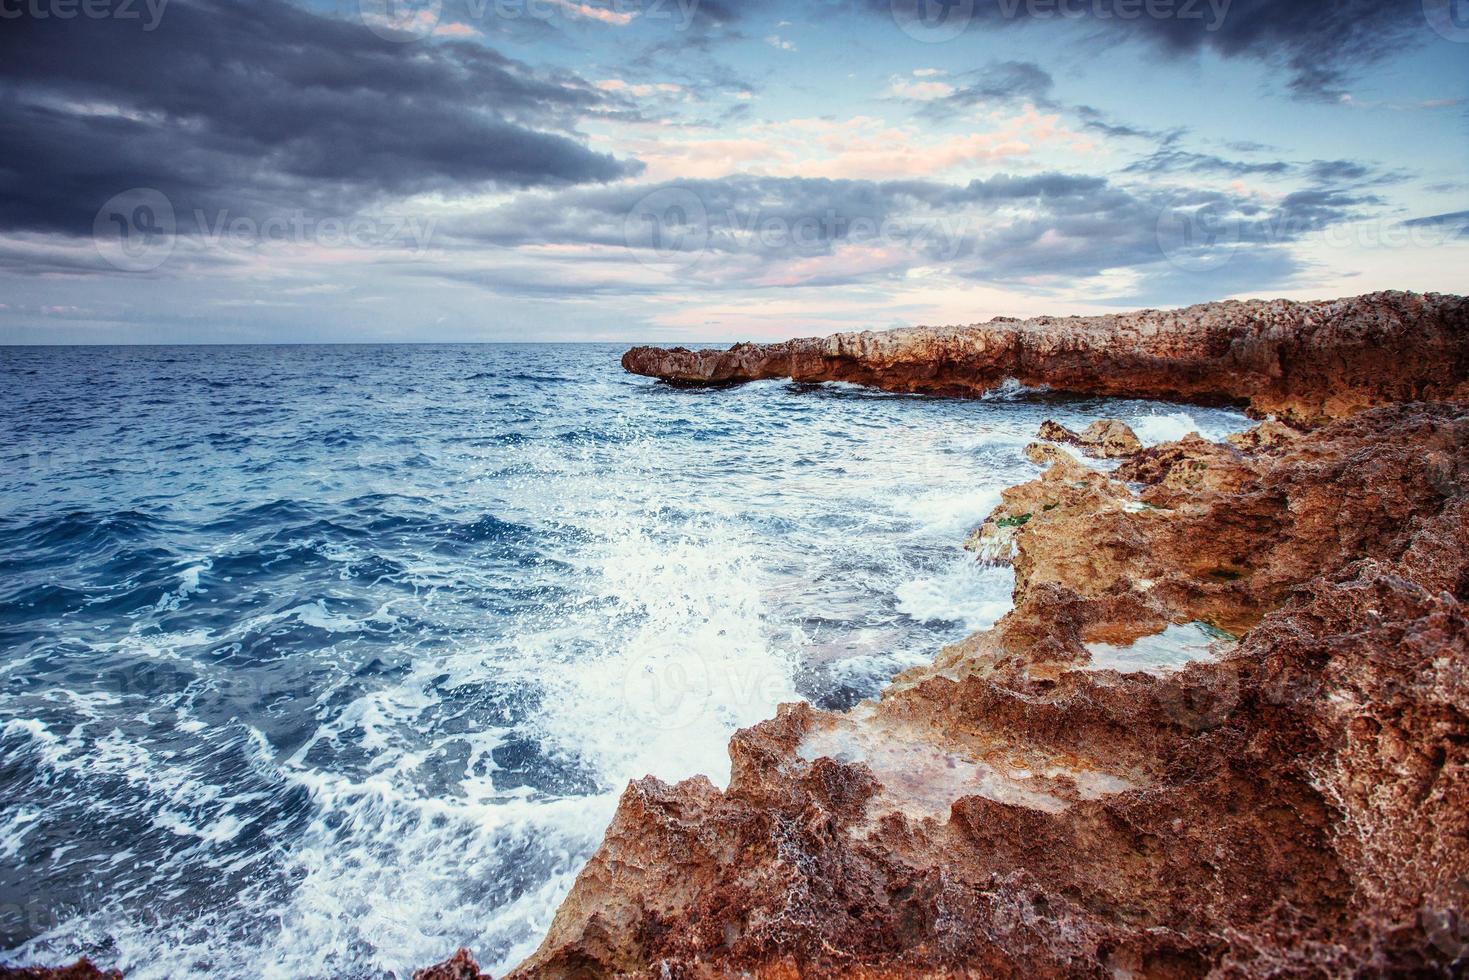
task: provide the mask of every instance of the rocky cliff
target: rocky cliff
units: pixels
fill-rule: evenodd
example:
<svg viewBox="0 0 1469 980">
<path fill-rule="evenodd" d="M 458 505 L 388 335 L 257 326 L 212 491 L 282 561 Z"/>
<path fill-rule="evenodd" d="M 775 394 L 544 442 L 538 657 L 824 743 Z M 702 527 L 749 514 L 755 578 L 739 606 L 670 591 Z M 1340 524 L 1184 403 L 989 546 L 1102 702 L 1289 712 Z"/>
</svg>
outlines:
<svg viewBox="0 0 1469 980">
<path fill-rule="evenodd" d="M 1306 433 L 1272 423 L 1220 446 L 1194 438 L 1135 453 L 1113 474 L 1092 470 L 1054 445 L 1031 447 L 1044 472 L 1007 495 L 971 544 L 991 561 L 1014 561 L 1016 609 L 995 627 L 941 652 L 933 665 L 901 674 L 878 701 L 838 715 L 795 704 L 731 740 L 732 780 L 723 793 L 701 777 L 670 786 L 650 777 L 629 785 L 602 846 L 579 877 L 540 949 L 515 976 L 1188 977 L 1458 976 L 1469 954 L 1469 594 L 1469 401 L 1381 407 Z M 1187 653 L 1176 670 L 1128 665 L 1139 644 Z"/>
<path fill-rule="evenodd" d="M 1008 320 L 954 327 L 917 327 L 881 332 L 850 333 L 767 345 L 740 344 L 725 351 L 636 347 L 622 358 L 626 370 L 683 384 L 723 384 L 771 378 L 856 382 L 895 391 L 961 395 L 981 393 L 1008 379 L 1069 392 L 1246 405 L 1257 415 L 1274 414 L 1304 421 L 1322 421 L 1368 407 L 1401 401 L 1469 398 L 1469 300 L 1455 296 L 1385 292 L 1328 302 L 1253 301 L 1213 303 L 1175 311 L 1147 311 L 1107 316 Z"/>
</svg>

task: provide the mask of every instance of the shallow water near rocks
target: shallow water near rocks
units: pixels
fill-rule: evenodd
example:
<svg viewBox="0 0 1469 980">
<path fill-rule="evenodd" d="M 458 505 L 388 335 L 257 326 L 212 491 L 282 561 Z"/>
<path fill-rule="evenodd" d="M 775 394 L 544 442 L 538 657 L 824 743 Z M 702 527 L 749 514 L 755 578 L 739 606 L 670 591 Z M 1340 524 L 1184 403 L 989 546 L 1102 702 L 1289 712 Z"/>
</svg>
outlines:
<svg viewBox="0 0 1469 980">
<path fill-rule="evenodd" d="M 1184 624 L 1171 624 L 1159 633 L 1142 637 L 1130 644 L 1120 645 L 1093 643 L 1086 645 L 1091 657 L 1087 670 L 1109 670 L 1125 673 L 1169 674 L 1196 662 L 1216 660 L 1234 646 L 1236 640 L 1231 635 L 1204 623 L 1195 622 Z"/>
<path fill-rule="evenodd" d="M 1248 425 L 1233 412 L 1100 400 L 1059 400 L 1016 389 L 969 401 L 887 395 L 850 386 L 764 382 L 721 391 L 678 390 L 621 372 L 619 346 L 0 348 L 0 944 L 6 961 L 61 962 L 83 953 L 141 979 L 215 970 L 219 976 L 402 977 L 466 944 L 497 974 L 533 950 L 632 777 L 728 776 L 727 736 L 798 697 L 841 709 L 1009 609 L 1009 569 L 981 567 L 959 546 L 1007 487 L 1039 472 L 1020 453 L 1045 417 L 1079 429 L 1098 417 L 1122 417 L 1149 443 L 1197 429 L 1213 438 Z"/>
</svg>

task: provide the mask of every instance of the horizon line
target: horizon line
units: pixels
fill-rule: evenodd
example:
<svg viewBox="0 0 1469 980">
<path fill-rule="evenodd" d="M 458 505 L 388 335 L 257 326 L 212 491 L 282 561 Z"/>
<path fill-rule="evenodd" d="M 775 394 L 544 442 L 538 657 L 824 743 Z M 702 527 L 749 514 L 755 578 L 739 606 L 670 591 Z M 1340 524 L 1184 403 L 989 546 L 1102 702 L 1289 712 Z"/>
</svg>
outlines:
<svg viewBox="0 0 1469 980">
<path fill-rule="evenodd" d="M 273 342 L 269 341 L 196 342 L 126 342 L 24 343 L 0 342 L 0 350 L 71 348 L 135 347 L 140 348 L 206 347 L 337 347 L 370 346 L 584 346 L 598 345 L 669 346 L 653 342 L 618 340 L 514 341 L 364 341 Z M 681 341 L 673 346 L 694 345 L 731 345 L 747 341 L 733 340 L 713 340 L 709 341 Z"/>
</svg>

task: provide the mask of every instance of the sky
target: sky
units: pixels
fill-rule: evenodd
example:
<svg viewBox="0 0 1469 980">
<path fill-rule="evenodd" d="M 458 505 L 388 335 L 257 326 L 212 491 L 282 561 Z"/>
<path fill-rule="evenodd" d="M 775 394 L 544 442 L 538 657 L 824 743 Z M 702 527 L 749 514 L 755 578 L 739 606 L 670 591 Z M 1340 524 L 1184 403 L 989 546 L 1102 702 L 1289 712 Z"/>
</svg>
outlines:
<svg viewBox="0 0 1469 980">
<path fill-rule="evenodd" d="M 411 0 L 0 0 L 0 344 L 585 341 L 701 342 L 774 339 L 899 326 L 1172 307 L 1231 298 L 1332 298 L 1383 289 L 1465 292 L 1469 269 L 1469 0 Z"/>
</svg>

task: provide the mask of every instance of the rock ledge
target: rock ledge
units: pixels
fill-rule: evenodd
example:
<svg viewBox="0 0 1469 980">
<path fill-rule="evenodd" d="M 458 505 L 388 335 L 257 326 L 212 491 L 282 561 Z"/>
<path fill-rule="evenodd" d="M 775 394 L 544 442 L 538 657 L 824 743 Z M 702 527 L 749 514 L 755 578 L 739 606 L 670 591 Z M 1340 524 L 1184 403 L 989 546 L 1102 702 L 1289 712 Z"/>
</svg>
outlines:
<svg viewBox="0 0 1469 980">
<path fill-rule="evenodd" d="M 1452 295 L 1382 292 L 1333 301 L 1228 301 L 1172 311 L 1149 310 L 1108 316 L 995 320 L 984 324 L 839 334 L 766 345 L 740 344 L 724 351 L 638 347 L 624 354 L 624 369 L 677 384 L 718 385 L 774 378 L 861 383 L 892 391 L 975 396 L 1013 378 L 1028 386 L 1094 395 L 1138 397 L 1245 406 L 1258 416 L 1272 414 L 1302 422 L 1318 422 L 1393 402 L 1469 398 L 1469 299 Z"/>
</svg>

